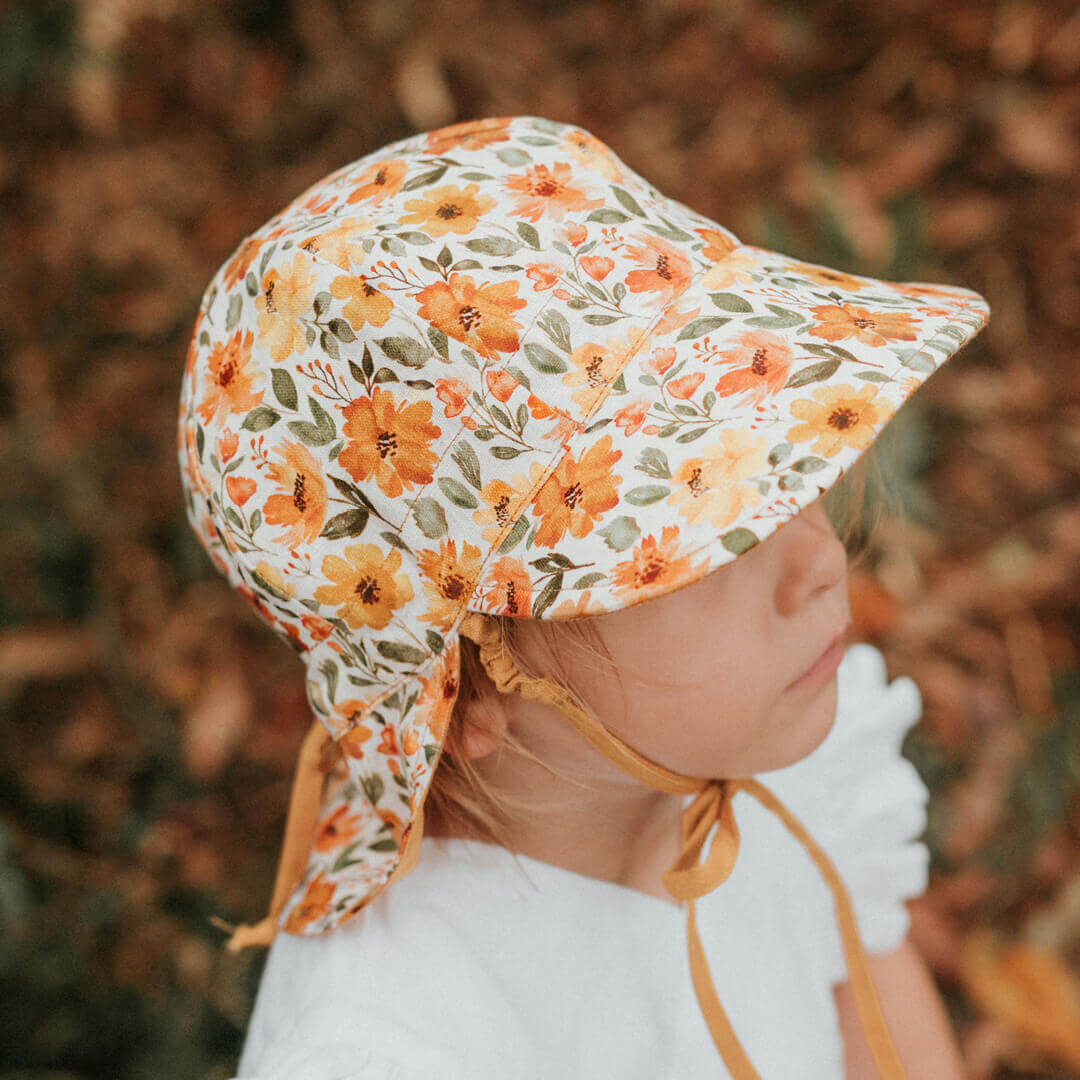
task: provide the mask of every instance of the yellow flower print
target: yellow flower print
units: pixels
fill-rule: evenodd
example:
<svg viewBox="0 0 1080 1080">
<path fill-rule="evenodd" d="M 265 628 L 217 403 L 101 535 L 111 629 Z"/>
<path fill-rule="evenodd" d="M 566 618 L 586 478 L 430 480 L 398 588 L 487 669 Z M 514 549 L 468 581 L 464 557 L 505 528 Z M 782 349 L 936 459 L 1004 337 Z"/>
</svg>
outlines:
<svg viewBox="0 0 1080 1080">
<path fill-rule="evenodd" d="M 609 338 L 605 347 L 591 341 L 584 343 L 576 348 L 569 358 L 575 368 L 562 376 L 562 383 L 569 386 L 584 385 L 584 389 L 573 392 L 572 397 L 583 414 L 588 414 L 599 398 L 603 396 L 608 385 L 616 378 L 627 362 L 630 346 L 627 342 L 619 338 Z"/>
<path fill-rule="evenodd" d="M 424 197 L 410 200 L 404 204 L 409 213 L 401 216 L 400 223 L 415 225 L 422 231 L 435 238 L 442 237 L 451 232 L 458 235 L 465 235 L 474 232 L 480 218 L 496 205 L 496 200 L 488 195 L 478 195 L 479 185 L 471 182 L 465 188 L 452 184 L 430 189 Z"/>
<path fill-rule="evenodd" d="M 299 252 L 295 255 L 292 267 L 281 273 L 275 268 L 268 271 L 262 279 L 261 292 L 254 302 L 258 312 L 258 332 L 260 344 L 269 351 L 274 360 L 280 363 L 306 344 L 305 325 L 301 320 L 310 314 L 315 281 L 310 255 Z"/>
<path fill-rule="evenodd" d="M 560 150 L 574 158 L 583 166 L 602 175 L 612 183 L 623 183 L 625 178 L 624 170 L 620 166 L 617 158 L 607 145 L 590 133 L 581 129 L 575 129 L 563 137 L 560 144 Z"/>
<path fill-rule="evenodd" d="M 885 397 L 878 396 L 878 389 L 872 385 L 865 385 L 856 390 L 853 386 L 843 384 L 819 388 L 813 392 L 816 401 L 801 398 L 790 405 L 791 414 L 804 422 L 793 427 L 787 432 L 787 440 L 794 443 L 816 439 L 810 449 L 813 453 L 833 457 L 845 446 L 860 449 L 865 448 L 896 409 Z"/>
<path fill-rule="evenodd" d="M 352 268 L 353 259 L 358 257 L 358 245 L 355 239 L 357 233 L 370 233 L 375 225 L 374 220 L 370 218 L 347 218 L 339 221 L 333 228 L 310 237 L 301 246 L 311 254 L 346 271 Z"/>
<path fill-rule="evenodd" d="M 472 594 L 479 577 L 483 554 L 478 547 L 465 542 L 459 557 L 455 540 L 445 540 L 440 543 L 440 550 L 422 549 L 417 556 L 418 565 L 424 577 L 424 587 L 429 599 L 430 607 L 418 617 L 432 623 L 443 631 L 448 630 L 454 619 Z"/>
<path fill-rule="evenodd" d="M 866 287 L 867 283 L 858 277 L 832 268 L 807 263 L 791 257 L 783 258 L 783 266 L 790 271 L 815 283 L 827 287 L 833 287 L 850 292 L 856 292 Z"/>
<path fill-rule="evenodd" d="M 356 331 L 368 323 L 376 327 L 383 327 L 393 310 L 393 303 L 391 299 L 367 282 L 364 277 L 340 276 L 332 281 L 330 291 L 333 297 L 348 300 L 343 308 L 342 315 Z"/>
<path fill-rule="evenodd" d="M 744 245 L 742 250 L 733 250 L 711 266 L 700 279 L 700 285 L 706 290 L 728 289 L 742 285 L 749 286 L 754 284 L 754 272 L 761 272 L 760 261 L 751 248 Z"/>
<path fill-rule="evenodd" d="M 334 606 L 350 628 L 357 629 L 366 626 L 380 631 L 389 623 L 392 613 L 413 598 L 414 594 L 408 575 L 401 571 L 402 556 L 400 550 L 393 548 L 386 554 L 375 544 L 346 545 L 344 559 L 335 554 L 327 555 L 322 562 L 321 571 L 333 584 L 319 586 L 312 595 L 320 603 Z"/>
<path fill-rule="evenodd" d="M 764 435 L 752 435 L 749 431 L 725 429 L 720 434 L 720 443 L 704 448 L 702 455 L 683 462 L 672 477 L 678 487 L 667 499 L 668 505 L 678 505 L 680 513 L 693 524 L 704 518 L 715 528 L 724 528 L 737 518 L 744 508 L 755 506 L 760 502 L 761 494 L 756 485 L 743 482 L 748 478 L 767 470 L 767 456 L 769 441 Z"/>
</svg>

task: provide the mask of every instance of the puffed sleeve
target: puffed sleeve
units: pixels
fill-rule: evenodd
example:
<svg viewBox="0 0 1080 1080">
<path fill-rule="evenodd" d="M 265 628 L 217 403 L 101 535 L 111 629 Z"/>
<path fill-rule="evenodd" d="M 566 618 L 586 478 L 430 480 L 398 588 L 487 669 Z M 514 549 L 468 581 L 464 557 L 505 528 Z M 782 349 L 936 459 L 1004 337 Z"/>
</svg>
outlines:
<svg viewBox="0 0 1080 1080">
<path fill-rule="evenodd" d="M 921 716 L 922 700 L 917 685 L 907 676 L 888 681 L 884 657 L 873 645 L 858 643 L 849 646 L 838 669 L 838 702 L 835 722 L 826 739 L 807 757 L 787 767 L 757 775 L 795 815 L 831 859 L 848 890 L 864 950 L 869 953 L 889 952 L 903 943 L 911 921 L 904 902 L 926 891 L 930 853 L 921 838 L 926 828 L 929 793 L 916 768 L 900 753 L 904 737 Z M 831 966 L 838 982 L 848 976 L 838 947 Z M 828 914 L 832 915 L 832 898 L 826 887 Z"/>
</svg>

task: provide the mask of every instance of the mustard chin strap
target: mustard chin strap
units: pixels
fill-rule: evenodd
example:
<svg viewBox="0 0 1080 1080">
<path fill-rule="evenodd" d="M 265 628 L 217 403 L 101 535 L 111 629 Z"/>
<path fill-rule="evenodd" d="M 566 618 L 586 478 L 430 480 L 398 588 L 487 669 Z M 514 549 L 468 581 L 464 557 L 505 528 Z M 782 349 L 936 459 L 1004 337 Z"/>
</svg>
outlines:
<svg viewBox="0 0 1080 1080">
<path fill-rule="evenodd" d="M 640 755 L 580 708 L 564 689 L 550 679 L 533 677 L 521 672 L 503 647 L 497 620 L 478 612 L 469 612 L 459 625 L 459 634 L 476 642 L 485 669 L 498 690 L 549 704 L 565 716 L 588 742 L 614 764 L 647 785 L 672 794 L 698 793 L 681 818 L 682 847 L 676 860 L 663 877 L 664 886 L 675 899 L 687 902 L 687 935 L 691 973 L 699 1005 L 713 1039 L 733 1080 L 762 1080 L 738 1041 L 715 990 L 697 929 L 694 902 L 720 885 L 731 874 L 739 846 L 739 834 L 730 803 L 735 791 L 744 790 L 777 816 L 807 851 L 830 888 L 841 933 L 846 963 L 860 1020 L 882 1080 L 907 1080 L 880 1007 L 846 888 L 827 856 L 770 790 L 752 778 L 712 779 L 678 774 Z M 716 826 L 716 835 L 703 862 L 702 855 L 707 838 Z"/>
</svg>

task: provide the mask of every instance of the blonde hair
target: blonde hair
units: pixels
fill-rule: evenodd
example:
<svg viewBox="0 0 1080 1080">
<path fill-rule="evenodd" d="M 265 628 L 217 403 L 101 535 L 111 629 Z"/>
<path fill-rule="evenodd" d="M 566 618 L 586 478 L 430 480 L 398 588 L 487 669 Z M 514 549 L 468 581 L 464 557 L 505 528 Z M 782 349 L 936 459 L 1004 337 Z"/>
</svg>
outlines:
<svg viewBox="0 0 1080 1080">
<path fill-rule="evenodd" d="M 483 667 L 476 644 L 463 636 L 460 641 L 460 673 L 458 694 L 447 729 L 442 752 L 424 807 L 431 831 L 451 828 L 455 832 L 507 847 L 509 823 L 514 814 L 535 811 L 535 805 L 510 798 L 487 782 L 464 751 L 464 730 L 467 724 L 476 724 L 478 711 L 491 715 L 491 705 L 499 695 Z M 880 447 L 876 441 L 823 497 L 823 507 L 849 554 L 849 569 L 865 560 L 887 510 L 898 509 L 892 486 L 883 474 Z M 493 615 L 504 649 L 520 669 L 532 675 L 546 675 L 568 691 L 583 710 L 588 708 L 565 671 L 564 655 L 570 650 L 614 671 L 621 688 L 626 692 L 616 663 L 604 642 L 594 618 L 582 617 L 565 620 L 533 620 L 552 663 L 546 672 L 531 671 L 515 645 L 522 618 Z M 507 731 L 500 738 L 499 749 L 527 757 L 550 769 Z"/>
</svg>

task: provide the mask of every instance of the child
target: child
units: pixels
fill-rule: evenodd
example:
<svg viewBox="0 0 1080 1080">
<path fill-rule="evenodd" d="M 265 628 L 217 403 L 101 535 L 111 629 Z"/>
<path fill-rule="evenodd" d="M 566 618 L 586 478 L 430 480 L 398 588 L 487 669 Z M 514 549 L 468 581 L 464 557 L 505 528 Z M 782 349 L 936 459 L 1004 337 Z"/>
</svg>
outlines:
<svg viewBox="0 0 1080 1080">
<path fill-rule="evenodd" d="M 843 648 L 849 620 L 846 552 L 825 508 L 902 402 L 989 319 L 986 300 L 963 287 L 874 281 L 755 247 L 651 186 L 589 132 L 537 116 L 468 121 L 395 142 L 321 180 L 240 245 L 206 292 L 189 349 L 181 400 L 179 447 L 189 520 L 221 572 L 303 659 L 315 722 L 301 752 L 269 917 L 234 931 L 229 948 L 271 944 L 237 1077 L 261 1080 L 534 1077 L 844 1077 L 901 1077 L 922 1065 L 894 1045 L 864 953 L 893 953 L 908 932 L 907 900 L 926 886 L 925 788 L 899 748 L 922 705 L 910 679 L 887 680 L 882 655 L 865 643 Z M 934 1076 L 960 1075 L 939 1003 L 932 1015 L 942 1042 Z"/>
</svg>

